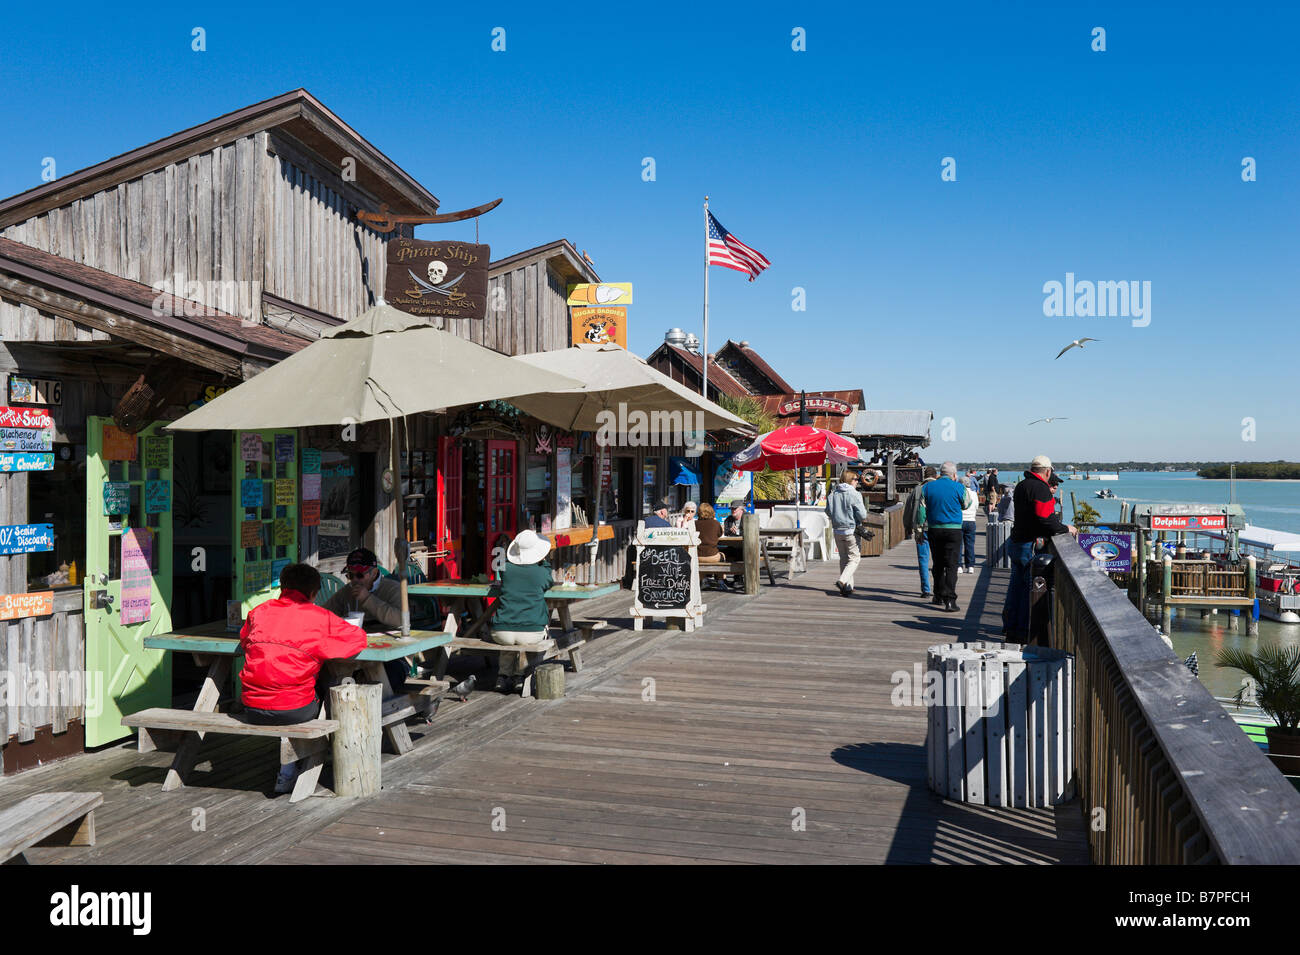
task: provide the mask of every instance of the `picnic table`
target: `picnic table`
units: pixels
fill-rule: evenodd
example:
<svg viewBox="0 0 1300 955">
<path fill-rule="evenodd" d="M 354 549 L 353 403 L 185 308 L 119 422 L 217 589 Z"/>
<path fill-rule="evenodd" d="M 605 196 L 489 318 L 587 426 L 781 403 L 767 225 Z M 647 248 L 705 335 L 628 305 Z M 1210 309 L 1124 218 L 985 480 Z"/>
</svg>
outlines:
<svg viewBox="0 0 1300 955">
<path fill-rule="evenodd" d="M 327 666 L 332 677 L 341 679 L 360 671 L 366 681 L 381 684 L 383 697 L 382 708 L 383 733 L 399 756 L 414 748 L 404 721 L 416 712 L 407 695 L 395 693 L 382 663 L 438 648 L 450 642 L 451 636 L 441 631 L 413 631 L 405 638 L 396 630 L 367 632 L 367 647 L 353 658 L 328 661 Z M 143 643 L 146 648 L 190 653 L 197 665 L 207 667 L 202 687 L 193 707 L 193 713 L 215 713 L 224 687 L 230 677 L 232 660 L 240 651 L 239 637 L 226 629 L 226 622 L 222 620 L 187 629 L 145 637 Z M 202 733 L 188 732 L 183 734 L 163 788 L 166 792 L 179 788 L 196 761 Z"/>
<path fill-rule="evenodd" d="M 575 637 L 570 605 L 576 601 L 590 600 L 618 592 L 622 588 L 616 583 L 568 586 L 554 585 L 543 594 L 548 606 L 556 612 L 563 632 L 561 640 L 547 639 L 537 644 L 507 646 L 479 639 L 475 635 L 486 626 L 496 606 L 487 604 L 488 598 L 500 596 L 500 581 L 478 582 L 458 580 L 445 580 L 409 585 L 410 596 L 436 596 L 446 605 L 447 613 L 443 629 L 451 641 L 440 648 L 432 673 L 438 680 L 444 677 L 451 653 L 462 650 L 484 653 L 518 652 L 524 681 L 523 696 L 530 696 L 532 670 L 540 663 L 563 654 L 567 655 L 576 673 L 582 669 L 581 648 L 585 645 L 586 637 Z M 463 613 L 470 618 L 463 628 L 459 622 Z"/>
</svg>

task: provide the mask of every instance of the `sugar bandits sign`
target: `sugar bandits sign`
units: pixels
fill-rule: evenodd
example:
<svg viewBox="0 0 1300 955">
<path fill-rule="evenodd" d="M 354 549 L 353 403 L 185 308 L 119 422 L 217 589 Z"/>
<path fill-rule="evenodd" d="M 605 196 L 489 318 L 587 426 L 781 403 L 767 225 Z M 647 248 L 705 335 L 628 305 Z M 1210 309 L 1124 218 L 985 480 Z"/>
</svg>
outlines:
<svg viewBox="0 0 1300 955">
<path fill-rule="evenodd" d="M 428 241 L 400 238 L 387 243 L 387 272 L 384 296 L 387 304 L 414 315 L 482 319 L 486 317 L 488 273 L 490 246 L 451 241 Z"/>
</svg>

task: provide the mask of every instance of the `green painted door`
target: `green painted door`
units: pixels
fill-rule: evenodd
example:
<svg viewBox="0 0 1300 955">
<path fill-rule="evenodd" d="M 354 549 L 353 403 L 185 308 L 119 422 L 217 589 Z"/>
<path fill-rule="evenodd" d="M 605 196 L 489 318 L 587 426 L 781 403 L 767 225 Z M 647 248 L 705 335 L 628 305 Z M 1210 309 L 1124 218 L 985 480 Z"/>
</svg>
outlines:
<svg viewBox="0 0 1300 955">
<path fill-rule="evenodd" d="M 143 648 L 144 637 L 171 630 L 170 604 L 172 597 L 172 437 L 159 434 L 161 421 L 132 436 L 117 429 L 109 418 L 87 418 L 86 570 L 83 581 L 87 670 L 102 680 L 102 691 L 95 700 L 87 693 L 86 747 L 98 746 L 125 737 L 130 731 L 121 725 L 121 717 L 151 707 L 172 705 L 171 664 L 169 653 Z"/>
<path fill-rule="evenodd" d="M 232 489 L 233 520 L 234 596 L 243 603 L 243 617 L 255 606 L 277 596 L 280 569 L 298 559 L 298 433 L 292 429 L 269 430 L 239 431 L 233 433 L 234 485 Z"/>
</svg>

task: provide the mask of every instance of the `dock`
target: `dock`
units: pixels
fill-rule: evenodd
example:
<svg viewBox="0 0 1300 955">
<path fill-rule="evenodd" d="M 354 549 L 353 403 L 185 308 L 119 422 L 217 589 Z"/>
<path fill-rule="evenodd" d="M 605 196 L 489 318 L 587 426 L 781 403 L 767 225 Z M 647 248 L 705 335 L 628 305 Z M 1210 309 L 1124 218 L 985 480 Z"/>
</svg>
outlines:
<svg viewBox="0 0 1300 955">
<path fill-rule="evenodd" d="M 477 691 L 467 703 L 445 702 L 430 727 L 412 725 L 415 751 L 401 759 L 385 756 L 383 792 L 365 801 L 321 795 L 295 805 L 268 796 L 278 757 L 273 740 L 222 738 L 207 746 L 190 787 L 170 794 L 159 790 L 170 756 L 121 745 L 0 780 L 0 805 L 49 789 L 103 791 L 98 845 L 92 849 L 35 848 L 29 855 L 35 863 L 768 863 L 1087 863 L 1088 849 L 1083 817 L 1076 803 L 1049 810 L 1000 810 L 952 803 L 931 793 L 926 782 L 924 706 L 893 706 L 893 674 L 912 671 L 930 645 L 997 635 L 1006 571 L 959 576 L 960 615 L 942 614 L 920 598 L 914 547 L 909 541 L 859 566 L 857 595 L 846 600 L 833 590 L 834 562 L 812 562 L 808 573 L 763 589 L 757 597 L 711 592 L 705 628 L 693 633 L 661 629 L 608 631 L 588 645 L 583 672 L 569 675 L 566 698 L 548 703 Z M 625 593 L 590 611 L 618 627 L 630 627 Z"/>
</svg>

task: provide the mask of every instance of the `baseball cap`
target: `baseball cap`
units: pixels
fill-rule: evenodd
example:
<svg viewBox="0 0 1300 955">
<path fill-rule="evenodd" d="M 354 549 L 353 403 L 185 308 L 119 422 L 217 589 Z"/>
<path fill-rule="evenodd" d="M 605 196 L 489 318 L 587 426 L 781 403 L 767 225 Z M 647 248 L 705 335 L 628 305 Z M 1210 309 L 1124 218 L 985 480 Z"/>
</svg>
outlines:
<svg viewBox="0 0 1300 955">
<path fill-rule="evenodd" d="M 378 565 L 377 557 L 373 552 L 366 548 L 362 547 L 356 549 L 349 553 L 345 565 L 347 569 L 367 570 Z"/>
<path fill-rule="evenodd" d="M 1052 462 L 1046 455 L 1037 455 L 1032 459 L 1030 466 L 1030 470 L 1039 469 L 1052 469 Z"/>
</svg>

